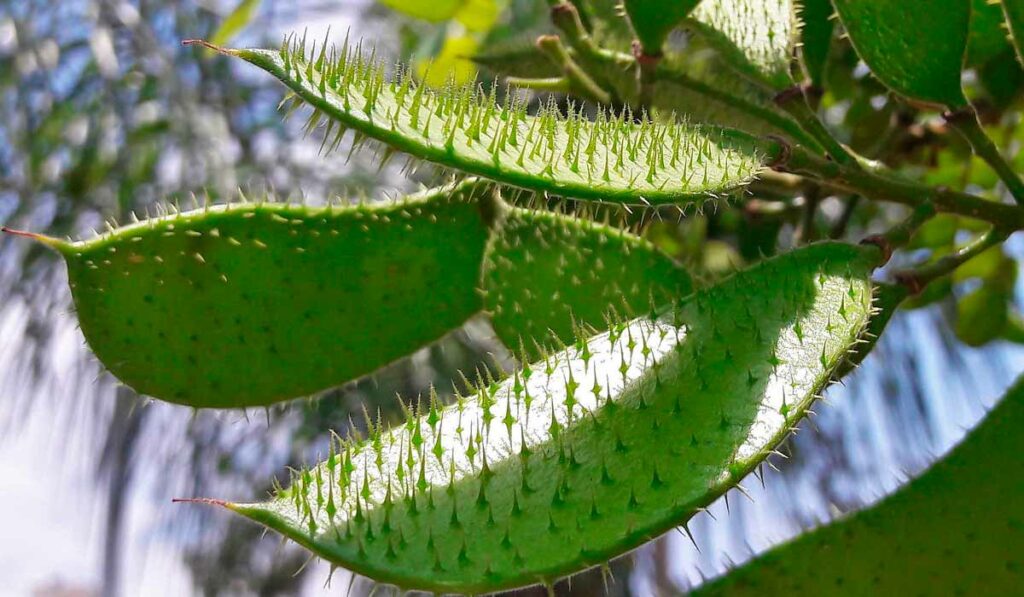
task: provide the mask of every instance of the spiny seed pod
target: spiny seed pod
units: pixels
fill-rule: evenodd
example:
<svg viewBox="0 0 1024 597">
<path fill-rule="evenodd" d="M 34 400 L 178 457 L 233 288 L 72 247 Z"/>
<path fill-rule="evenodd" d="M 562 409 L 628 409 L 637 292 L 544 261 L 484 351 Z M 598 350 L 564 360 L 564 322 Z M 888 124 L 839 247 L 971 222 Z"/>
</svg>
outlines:
<svg viewBox="0 0 1024 597">
<path fill-rule="evenodd" d="M 702 2 L 694 11 L 690 21 L 703 36 L 729 59 L 731 64 L 745 75 L 770 89 L 780 90 L 792 86 L 791 62 L 799 37 L 799 24 L 793 0 L 718 0 L 711 2 Z"/>
<path fill-rule="evenodd" d="M 484 303 L 498 337 L 508 346 L 524 351 L 527 362 L 540 358 L 542 346 L 562 346 L 573 341 L 582 329 L 607 329 L 608 321 L 630 319 L 692 292 L 693 284 L 689 272 L 642 238 L 622 230 L 587 219 L 516 208 L 510 212 L 487 248 L 483 277 Z"/>
<path fill-rule="evenodd" d="M 290 487 L 262 505 L 214 502 L 276 530 L 333 563 L 404 589 L 475 593 L 537 583 L 551 583 L 562 576 L 604 562 L 685 521 L 752 471 L 796 424 L 859 337 L 869 318 L 872 290 L 869 278 L 878 250 L 831 243 L 810 246 L 760 264 L 687 299 L 657 320 L 639 319 L 624 323 L 528 366 L 503 382 L 487 384 L 445 409 L 432 400 L 428 409 L 392 430 L 373 429 L 367 440 L 332 445 L 328 460 L 292 476 Z"/>
<path fill-rule="evenodd" d="M 115 376 L 141 393 L 193 407 L 253 407 L 305 395 L 363 376 L 440 338 L 463 323 L 483 307 L 476 288 L 489 230 L 488 212 L 472 197 L 486 192 L 484 183 L 469 182 L 422 193 L 394 203 L 320 208 L 268 203 L 227 205 L 159 217 L 117 229 L 96 239 L 74 243 L 43 239 L 65 256 L 80 327 L 97 357 Z"/>
<path fill-rule="evenodd" d="M 839 522 L 821 528 L 769 552 L 694 593 L 699 596 L 790 595 L 1019 595 L 1024 562 L 1017 548 L 1024 539 L 1024 503 L 1019 498 L 1024 492 L 1024 462 L 1019 453 L 1024 441 L 1024 378 L 1020 378 L 998 405 L 984 419 L 959 445 L 922 475 L 876 505 Z"/>
<path fill-rule="evenodd" d="M 101 361 L 124 382 L 152 397 L 197 407 L 253 407 L 290 399 L 356 379 L 418 349 L 458 327 L 483 308 L 491 311 L 500 337 L 509 347 L 525 347 L 535 356 L 539 345 L 571 342 L 575 329 L 603 327 L 611 314 L 630 318 L 692 291 L 689 273 L 636 235 L 577 216 L 507 207 L 480 181 L 430 191 L 394 204 L 318 209 L 272 204 L 219 207 L 149 220 L 88 242 L 72 243 L 37 237 L 67 255 L 73 293 L 85 336 Z M 431 289 L 426 297 L 402 291 L 409 283 Z M 601 277 L 602 271 L 615 275 L 610 283 Z"/>
<path fill-rule="evenodd" d="M 508 92 L 500 104 L 494 86 L 487 94 L 476 85 L 454 86 L 439 92 L 418 84 L 401 65 L 390 79 L 374 56 L 364 56 L 361 46 L 328 49 L 325 44 L 307 54 L 305 41 L 286 41 L 279 51 L 216 49 L 245 60 L 279 78 L 301 100 L 314 107 L 310 127 L 327 118 L 328 146 L 338 146 L 348 128 L 356 131 L 357 141 L 367 137 L 424 160 L 523 188 L 584 199 L 632 203 L 680 203 L 728 193 L 745 186 L 781 149 L 777 144 L 736 131 L 687 123 L 659 124 L 641 116 L 639 124 L 628 111 L 618 115 L 600 108 L 595 121 L 587 118 L 580 107 L 570 106 L 565 116 L 551 103 L 534 115 L 527 115 L 527 103 Z"/>
</svg>

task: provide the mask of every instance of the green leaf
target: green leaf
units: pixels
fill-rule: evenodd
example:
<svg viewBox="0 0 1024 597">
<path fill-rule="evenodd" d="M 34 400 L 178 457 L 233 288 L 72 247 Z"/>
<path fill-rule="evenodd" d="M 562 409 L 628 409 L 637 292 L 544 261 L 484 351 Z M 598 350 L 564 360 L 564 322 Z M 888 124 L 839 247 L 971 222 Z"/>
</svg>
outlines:
<svg viewBox="0 0 1024 597">
<path fill-rule="evenodd" d="M 1008 50 L 979 67 L 977 71 L 979 83 L 990 98 L 995 108 L 1000 111 L 1005 111 L 1011 108 L 1013 103 L 1019 96 L 1024 83 L 1024 74 L 1014 49 L 1010 48 Z"/>
<path fill-rule="evenodd" d="M 659 320 L 636 319 L 539 361 L 504 381 L 487 386 L 444 409 L 433 403 L 392 430 L 373 429 L 366 440 L 343 443 L 324 463 L 293 475 L 289 486 L 267 503 L 243 504 L 216 502 L 285 535 L 330 562 L 401 588 L 440 592 L 482 593 L 540 582 L 550 584 L 559 577 L 606 561 L 685 521 L 753 470 L 802 416 L 859 337 L 868 319 L 872 291 L 869 279 L 878 251 L 838 244 L 821 243 L 764 262 L 696 295 Z"/>
<path fill-rule="evenodd" d="M 791 61 L 799 35 L 793 0 L 715 0 L 702 2 L 694 11 L 691 22 L 707 40 L 727 57 L 732 65 L 745 75 L 762 85 L 774 90 L 780 90 L 793 85 L 790 69 Z"/>
<path fill-rule="evenodd" d="M 393 204 L 375 204 L 338 208 L 311 208 L 270 203 L 221 206 L 148 220 L 118 229 L 94 240 L 57 245 L 66 260 L 80 327 L 98 358 L 115 376 L 144 395 L 191 406 L 227 408 L 264 405 L 309 394 L 363 376 L 442 337 L 482 309 L 476 289 L 489 229 L 478 202 L 468 199 L 481 185 L 465 182 L 453 191 L 450 187 L 423 193 Z"/>
<path fill-rule="evenodd" d="M 1019 593 L 1023 563 L 1018 547 L 1024 539 L 1024 502 L 1019 498 L 1024 490 L 1024 461 L 1018 452 L 1024 443 L 1024 378 L 1020 379 L 962 442 L 918 478 L 874 506 L 774 549 L 691 594 L 696 596 L 829 595 L 1007 595 Z"/>
<path fill-rule="evenodd" d="M 580 328 L 607 329 L 607 321 L 630 319 L 690 294 L 693 286 L 689 273 L 640 237 L 587 219 L 547 212 L 513 209 L 488 247 L 484 272 L 485 308 L 490 314 L 497 335 L 507 346 L 526 351 L 528 361 L 542 356 L 537 346 L 561 346 L 574 340 Z"/>
<path fill-rule="evenodd" d="M 804 0 L 800 9 L 800 19 L 802 23 L 800 54 L 805 74 L 809 81 L 819 87 L 824 87 L 824 73 L 831 47 L 834 28 L 833 9 L 830 0 Z"/>
<path fill-rule="evenodd" d="M 303 44 L 287 44 L 278 52 L 263 50 L 222 50 L 248 61 L 279 78 L 301 98 L 316 108 L 311 125 L 326 115 L 338 140 L 347 128 L 419 158 L 523 188 L 584 199 L 633 203 L 670 203 L 700 200 L 743 187 L 759 172 L 768 154 L 780 150 L 773 144 L 736 131 L 684 123 L 657 124 L 647 120 L 636 124 L 631 115 L 600 110 L 596 121 L 588 120 L 579 108 L 572 109 L 566 118 L 552 104 L 529 116 L 526 104 L 511 93 L 502 105 L 495 102 L 493 88 L 489 95 L 472 85 L 430 91 L 402 73 L 388 82 L 382 65 L 362 55 L 360 48 L 344 48 L 328 57 L 324 48 L 307 59 Z"/>
<path fill-rule="evenodd" d="M 653 56 L 660 55 L 662 47 L 669 33 L 684 20 L 701 0 L 623 0 L 624 10 L 629 19 L 637 38 L 646 54 Z"/>
<path fill-rule="evenodd" d="M 241 0 L 233 11 L 223 20 L 221 24 L 211 37 L 211 42 L 218 45 L 230 43 L 235 37 L 239 33 L 252 21 L 262 0 Z"/>
<path fill-rule="evenodd" d="M 972 278 L 990 279 L 998 277 L 1003 270 L 1005 272 L 1007 261 L 1012 268 L 1017 268 L 1014 260 L 1006 256 L 1003 252 L 1002 247 L 997 245 L 982 252 L 978 255 L 967 261 L 953 272 L 953 282 L 962 282 Z"/>
<path fill-rule="evenodd" d="M 490 31 L 497 21 L 502 11 L 507 4 L 507 0 L 466 0 L 454 17 L 461 24 L 470 32 L 483 33 Z"/>
<path fill-rule="evenodd" d="M 394 10 L 415 18 L 433 22 L 442 22 L 451 19 L 465 5 L 466 0 L 377 0 L 382 4 Z"/>
<path fill-rule="evenodd" d="M 998 338 L 1006 326 L 1008 305 L 1008 297 L 1006 292 L 989 284 L 984 284 L 958 300 L 957 307 L 957 316 L 955 331 L 958 338 L 969 346 L 981 346 Z"/>
<path fill-rule="evenodd" d="M 878 79 L 894 92 L 910 100 L 935 107 L 956 110 L 968 105 L 961 88 L 961 68 L 966 49 L 971 15 L 971 3 L 965 0 L 833 0 L 839 16 L 856 51 Z"/>
<path fill-rule="evenodd" d="M 446 37 L 439 53 L 432 58 L 420 60 L 414 63 L 417 77 L 427 85 L 434 88 L 442 88 L 449 84 L 463 85 L 475 78 L 477 73 L 472 58 L 479 45 L 475 38 L 470 35 Z"/>
</svg>

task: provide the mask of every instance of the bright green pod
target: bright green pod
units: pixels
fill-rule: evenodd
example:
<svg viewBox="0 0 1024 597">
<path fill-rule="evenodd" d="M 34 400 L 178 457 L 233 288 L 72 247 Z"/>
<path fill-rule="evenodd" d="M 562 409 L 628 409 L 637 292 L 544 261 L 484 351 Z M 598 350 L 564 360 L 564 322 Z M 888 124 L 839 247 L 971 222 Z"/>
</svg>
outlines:
<svg viewBox="0 0 1024 597">
<path fill-rule="evenodd" d="M 391 431 L 373 430 L 368 438 L 333 447 L 327 461 L 292 476 L 291 484 L 266 503 L 241 504 L 213 501 L 287 536 L 332 563 L 400 588 L 442 592 L 480 593 L 537 583 L 551 584 L 560 577 L 607 561 L 684 522 L 751 472 L 793 428 L 857 341 L 868 320 L 873 295 L 869 276 L 879 255 L 874 249 L 831 243 L 812 245 L 762 263 L 695 294 L 657 320 L 636 318 L 530 365 L 503 382 L 489 384 L 445 409 L 435 404 Z"/>
<path fill-rule="evenodd" d="M 582 199 L 630 203 L 676 203 L 698 201 L 735 191 L 748 184 L 781 149 L 775 143 L 732 130 L 680 122 L 660 125 L 642 117 L 637 123 L 630 113 L 616 114 L 603 110 L 591 121 L 576 107 L 565 116 L 552 104 L 529 116 L 526 103 L 511 93 L 499 104 L 494 88 L 489 95 L 475 85 L 434 90 L 418 84 L 403 68 L 389 80 L 383 65 L 357 47 L 307 53 L 302 42 L 287 43 L 279 50 L 219 50 L 247 61 L 279 78 L 297 97 L 314 107 L 313 123 L 327 117 L 329 145 L 337 145 L 347 129 L 415 157 L 522 188 Z"/>
<path fill-rule="evenodd" d="M 579 217 L 515 208 L 508 213 L 499 232 L 494 235 L 486 253 L 483 277 L 484 303 L 498 337 L 508 346 L 525 353 L 527 361 L 541 357 L 541 347 L 562 346 L 573 341 L 582 329 L 607 329 L 608 321 L 619 321 L 650 313 L 654 307 L 667 304 L 689 295 L 693 289 L 692 279 L 687 270 L 640 237 L 620 229 Z"/>
<path fill-rule="evenodd" d="M 794 50 L 800 38 L 799 27 L 793 0 L 709 0 L 701 3 L 694 11 L 690 21 L 709 43 L 722 52 L 729 62 L 743 74 L 767 88 L 779 91 L 793 85 L 791 66 Z"/>
<path fill-rule="evenodd" d="M 1019 454 L 1024 442 L 1024 378 L 1020 379 L 962 442 L 919 477 L 873 507 L 806 534 L 759 557 L 717 581 L 692 593 L 699 596 L 824 595 L 1007 595 L 1020 594 L 1024 564 L 1019 547 L 1024 539 L 1024 463 Z"/>
<path fill-rule="evenodd" d="M 971 0 L 833 0 L 842 23 L 857 53 L 881 82 L 896 93 L 910 100 L 949 110 L 965 108 L 968 104 L 961 87 L 961 71 L 967 45 L 971 16 Z"/>
<path fill-rule="evenodd" d="M 97 357 L 115 376 L 142 394 L 188 406 L 226 408 L 259 406 L 306 395 L 361 377 L 446 335 L 483 307 L 476 289 L 490 225 L 487 209 L 470 197 L 484 193 L 482 183 L 472 182 L 430 191 L 394 203 L 318 208 L 269 203 L 220 206 L 151 219 L 115 230 L 94 240 L 72 243 L 46 240 L 65 257 L 80 327 Z"/>
<path fill-rule="evenodd" d="M 651 56 L 657 56 L 661 54 L 661 49 L 669 33 L 684 20 L 701 0 L 623 0 L 622 4 L 644 53 Z"/>
</svg>

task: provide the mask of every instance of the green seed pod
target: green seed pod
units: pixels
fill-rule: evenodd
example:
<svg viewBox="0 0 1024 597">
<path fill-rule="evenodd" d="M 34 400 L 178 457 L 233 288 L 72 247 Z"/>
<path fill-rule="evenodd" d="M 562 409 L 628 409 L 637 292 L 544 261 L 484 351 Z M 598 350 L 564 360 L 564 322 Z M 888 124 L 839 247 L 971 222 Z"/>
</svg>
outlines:
<svg viewBox="0 0 1024 597">
<path fill-rule="evenodd" d="M 701 3 L 694 11 L 690 21 L 706 40 L 724 54 L 734 67 L 749 78 L 770 89 L 781 90 L 792 85 L 791 64 L 795 48 L 799 39 L 799 28 L 793 0 L 718 0 Z"/>
<path fill-rule="evenodd" d="M 573 341 L 580 329 L 607 329 L 607 321 L 629 319 L 692 293 L 693 285 L 689 272 L 643 239 L 628 232 L 582 218 L 513 208 L 489 245 L 483 273 L 484 303 L 499 338 L 508 346 L 523 350 L 528 362 L 541 357 L 540 346 L 562 346 Z"/>
<path fill-rule="evenodd" d="M 1019 498 L 1024 492 L 1024 462 L 1018 453 L 1024 441 L 1024 378 L 1020 378 L 1004 398 L 964 440 L 920 477 L 872 507 L 774 549 L 692 594 L 700 596 L 823 595 L 1004 595 L 1019 594 L 1024 563 L 1017 548 L 1024 539 L 1024 503 Z"/>
<path fill-rule="evenodd" d="M 602 563 L 681 523 L 737 484 L 766 457 L 798 421 L 859 337 L 869 318 L 872 290 L 869 278 L 878 251 L 833 243 L 813 245 L 762 263 L 698 293 L 655 321 L 637 318 L 530 365 L 503 382 L 486 385 L 446 409 L 435 404 L 392 430 L 373 429 L 368 439 L 333 447 L 327 461 L 293 476 L 290 486 L 266 504 L 241 504 L 213 501 L 291 538 L 332 563 L 404 589 L 475 593 L 556 580 L 561 576 Z"/>
<path fill-rule="evenodd" d="M 315 208 L 268 203 L 221 206 L 147 220 L 89 241 L 70 243 L 48 240 L 65 257 L 81 330 L 98 358 L 116 377 L 143 394 L 188 406 L 225 408 L 259 406 L 316 392 L 365 375 L 442 337 L 482 309 L 476 288 L 490 225 L 483 209 L 470 196 L 483 193 L 483 183 L 471 182 L 427 192 L 392 204 Z"/>
<path fill-rule="evenodd" d="M 734 191 L 748 184 L 762 168 L 782 150 L 777 144 L 733 130 L 685 123 L 659 124 L 644 118 L 637 124 L 629 113 L 616 114 L 601 109 L 595 121 L 587 119 L 580 108 L 572 107 L 566 117 L 552 104 L 529 116 L 525 102 L 508 93 L 503 104 L 496 101 L 496 89 L 487 94 L 474 85 L 435 90 L 417 84 L 403 68 L 388 81 L 383 65 L 354 48 L 306 53 L 304 42 L 287 43 L 278 51 L 217 49 L 245 60 L 282 80 L 300 99 L 315 108 L 310 127 L 327 117 L 329 145 L 338 145 L 347 129 L 418 158 L 522 188 L 584 199 L 631 203 L 684 203 Z"/>
</svg>

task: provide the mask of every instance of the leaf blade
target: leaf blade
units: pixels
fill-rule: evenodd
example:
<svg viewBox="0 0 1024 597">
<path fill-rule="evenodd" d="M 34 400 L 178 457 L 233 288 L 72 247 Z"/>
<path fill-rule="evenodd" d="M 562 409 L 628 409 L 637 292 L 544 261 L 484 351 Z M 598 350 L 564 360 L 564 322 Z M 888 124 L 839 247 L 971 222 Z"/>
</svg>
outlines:
<svg viewBox="0 0 1024 597">
<path fill-rule="evenodd" d="M 1019 379 L 1002 400 L 962 442 L 920 476 L 874 506 L 780 546 L 692 594 L 696 596 L 785 594 L 793 589 L 810 594 L 850 595 L 867 594 L 1012 594 L 1019 589 L 1020 553 L 1008 548 L 1024 539 L 1019 520 L 1024 513 L 1017 497 L 1024 488 L 1024 467 L 1018 453 L 1024 424 L 1024 379 Z"/>
<path fill-rule="evenodd" d="M 960 75 L 966 49 L 971 16 L 971 3 L 964 0 L 923 0 L 916 2 L 905 2 L 898 0 L 834 0 L 834 5 L 855 49 L 877 78 L 890 89 L 907 99 L 957 110 L 968 105 L 961 88 Z M 912 31 L 907 30 L 907 23 L 915 23 Z"/>
</svg>

